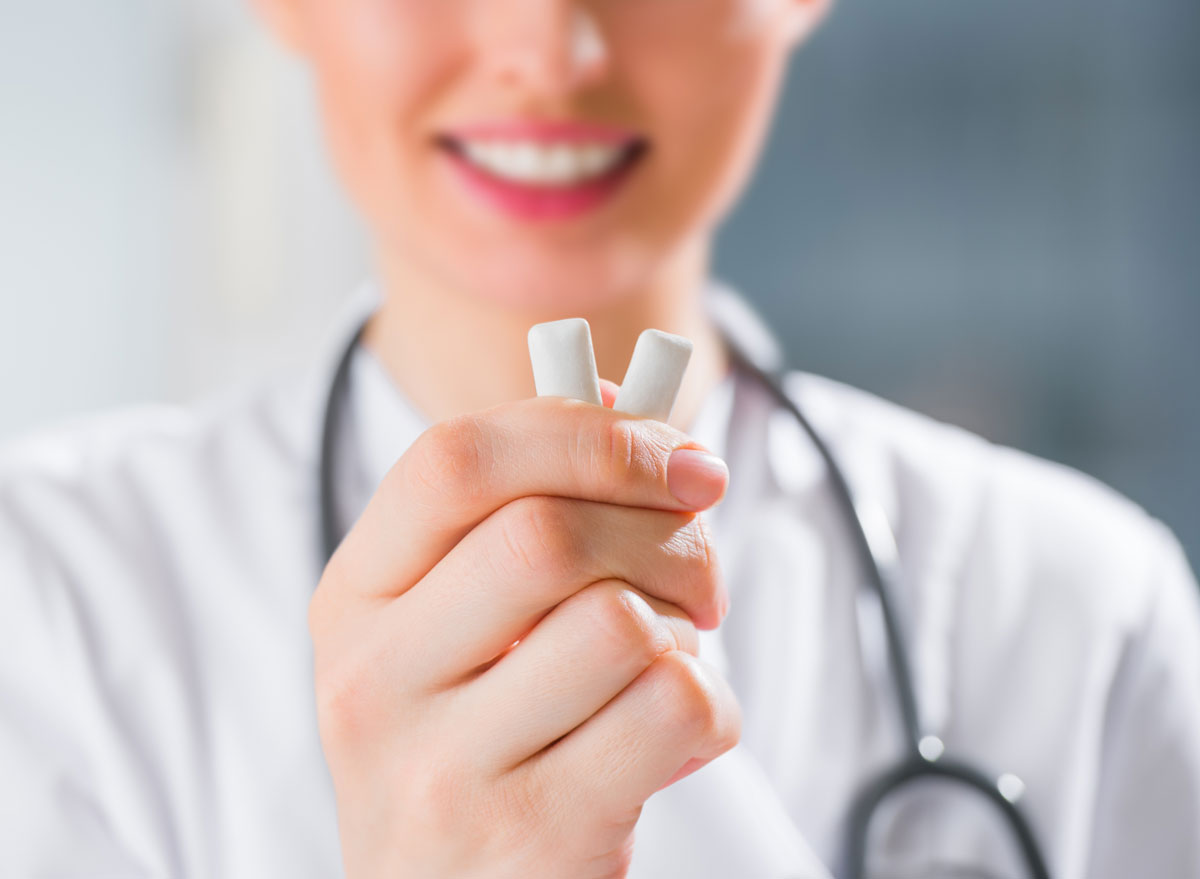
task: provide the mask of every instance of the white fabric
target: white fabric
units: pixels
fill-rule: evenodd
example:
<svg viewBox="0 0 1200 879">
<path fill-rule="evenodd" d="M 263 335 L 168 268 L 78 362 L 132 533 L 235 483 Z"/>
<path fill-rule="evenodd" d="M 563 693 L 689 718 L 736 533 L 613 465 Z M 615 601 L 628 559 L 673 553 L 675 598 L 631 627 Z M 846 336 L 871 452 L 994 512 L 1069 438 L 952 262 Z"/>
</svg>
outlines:
<svg viewBox="0 0 1200 879">
<path fill-rule="evenodd" d="M 341 874 L 333 796 L 315 727 L 306 608 L 319 573 L 316 473 L 320 418 L 333 361 L 347 334 L 342 327 L 306 371 L 208 405 L 122 413 L 8 445 L 0 461 L 0 877 L 334 877 Z M 789 387 L 831 442 L 859 491 L 881 505 L 896 533 L 905 578 L 904 613 L 915 634 L 914 667 L 925 724 L 957 755 L 1024 779 L 1026 805 L 1056 878 L 1200 877 L 1200 618 L 1195 580 L 1174 537 L 1161 523 L 1087 476 L 984 441 L 828 379 L 793 372 Z M 732 594 L 732 610 L 718 634 L 705 634 L 701 653 L 724 669 L 744 708 L 743 740 L 735 750 L 649 800 L 637 831 L 635 878 L 834 876 L 851 792 L 900 753 L 895 711 L 845 521 L 833 505 L 821 463 L 795 423 L 753 383 L 730 378 L 712 393 L 692 433 L 730 462 L 731 493 L 709 517 Z M 1017 875 L 999 823 L 976 801 L 940 787 L 907 794 L 880 815 L 877 841 L 891 863 L 925 876 L 939 863 L 988 865 L 998 875 Z M 386 469 L 425 426 L 371 355 L 355 354 L 338 468 L 342 517 L 351 522 Z M 357 302 L 346 326 L 368 305 Z"/>
</svg>

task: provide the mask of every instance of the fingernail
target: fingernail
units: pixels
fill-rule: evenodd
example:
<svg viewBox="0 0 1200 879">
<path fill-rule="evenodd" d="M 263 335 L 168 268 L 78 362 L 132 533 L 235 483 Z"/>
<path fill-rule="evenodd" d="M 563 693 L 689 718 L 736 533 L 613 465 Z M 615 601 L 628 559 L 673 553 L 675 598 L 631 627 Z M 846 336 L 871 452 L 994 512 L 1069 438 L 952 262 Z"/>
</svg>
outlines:
<svg viewBox="0 0 1200 879">
<path fill-rule="evenodd" d="M 668 487 L 671 493 L 681 504 L 696 509 L 705 509 L 716 503 L 724 495 L 728 480 L 728 467 L 722 459 L 705 451 L 697 449 L 677 449 L 669 456 L 667 477 Z"/>
</svg>

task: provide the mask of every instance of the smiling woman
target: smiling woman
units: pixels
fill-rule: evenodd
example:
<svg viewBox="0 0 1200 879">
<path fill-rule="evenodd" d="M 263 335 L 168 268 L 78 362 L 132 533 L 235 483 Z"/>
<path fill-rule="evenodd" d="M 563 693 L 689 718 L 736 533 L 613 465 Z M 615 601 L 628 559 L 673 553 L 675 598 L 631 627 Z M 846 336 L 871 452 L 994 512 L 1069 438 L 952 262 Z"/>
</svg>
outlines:
<svg viewBox="0 0 1200 879">
<path fill-rule="evenodd" d="M 305 370 L 203 405 L 126 412 L 5 447 L 0 464 L 0 875 L 45 875 L 651 879 L 854 875 L 861 850 L 870 876 L 1019 875 L 1023 850 L 1043 852 L 1051 875 L 1065 879 L 1200 875 L 1200 618 L 1194 577 L 1172 532 L 1146 512 L 1097 482 L 809 372 L 783 370 L 770 330 L 709 268 L 716 233 L 757 167 L 790 59 L 826 14 L 829 0 L 257 0 L 272 29 L 310 70 L 332 162 L 370 231 L 377 275 Z M 585 368 L 588 400 L 535 395 L 526 349 L 530 325 L 583 317 L 557 326 Z M 639 364 L 616 386 L 640 336 L 670 346 L 677 366 L 692 352 L 674 410 L 635 418 L 630 392 L 657 385 Z M 1000 785 L 971 770 L 986 797 L 962 797 L 963 765 L 1005 769 Z M 890 765 L 933 781 L 896 795 L 879 770 Z M 283 220 L 260 214 L 240 231 Z"/>
</svg>

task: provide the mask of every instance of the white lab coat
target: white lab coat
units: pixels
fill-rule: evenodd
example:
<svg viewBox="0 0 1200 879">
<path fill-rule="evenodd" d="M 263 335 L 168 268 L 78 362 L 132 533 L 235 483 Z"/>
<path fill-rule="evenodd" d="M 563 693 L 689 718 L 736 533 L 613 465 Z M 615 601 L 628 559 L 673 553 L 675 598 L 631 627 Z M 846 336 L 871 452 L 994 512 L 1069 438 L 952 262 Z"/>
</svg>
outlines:
<svg viewBox="0 0 1200 879">
<path fill-rule="evenodd" d="M 201 406 L 129 411 L 9 444 L 0 461 L 0 877 L 333 877 L 341 874 L 333 795 L 315 727 L 306 608 L 319 573 L 316 474 L 320 420 L 334 358 L 371 297 L 356 302 L 320 357 L 302 371 Z M 1003 448 L 829 379 L 794 372 L 788 387 L 830 441 L 858 490 L 881 505 L 895 529 L 904 573 L 904 604 L 924 725 L 958 755 L 1024 779 L 1028 813 L 1060 879 L 1200 876 L 1200 614 L 1194 577 L 1172 533 L 1138 507 L 1085 475 Z M 709 516 L 733 601 L 721 630 L 704 636 L 701 654 L 724 669 L 744 708 L 740 746 L 649 801 L 638 826 L 634 878 L 835 876 L 849 798 L 866 777 L 898 755 L 901 741 L 858 566 L 819 460 L 795 423 L 746 378 L 728 379 L 709 397 L 692 433 L 730 462 L 730 495 Z M 1018 875 L 1002 824 L 979 802 L 936 786 L 904 796 L 879 817 L 877 842 L 889 861 L 928 876 L 934 863 L 989 865 L 999 875 Z M 352 521 L 387 468 L 425 426 L 370 354 L 360 349 L 353 363 L 338 473 L 343 520 Z"/>
</svg>

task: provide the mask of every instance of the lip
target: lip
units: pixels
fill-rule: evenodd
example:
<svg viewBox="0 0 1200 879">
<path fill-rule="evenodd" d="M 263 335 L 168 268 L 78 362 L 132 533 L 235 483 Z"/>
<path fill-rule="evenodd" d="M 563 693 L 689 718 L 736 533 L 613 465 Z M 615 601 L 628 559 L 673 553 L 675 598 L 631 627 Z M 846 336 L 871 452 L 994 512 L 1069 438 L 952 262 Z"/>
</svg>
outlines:
<svg viewBox="0 0 1200 879">
<path fill-rule="evenodd" d="M 538 142 L 565 142 L 574 144 L 584 142 L 611 144 L 632 144 L 646 139 L 633 129 L 603 123 L 569 120 L 498 120 L 480 122 L 443 130 L 443 136 L 455 139 L 479 138 L 520 139 Z"/>
<path fill-rule="evenodd" d="M 446 130 L 435 138 L 435 147 L 466 195 L 514 219 L 537 222 L 564 221 L 592 213 L 611 200 L 626 186 L 633 171 L 641 164 L 648 147 L 647 139 L 628 129 L 603 124 L 569 121 L 504 120 L 478 123 Z M 569 186 L 527 184 L 500 178 L 466 160 L 456 144 L 466 138 L 487 139 L 521 139 L 544 143 L 595 143 L 616 144 L 629 147 L 629 157 L 601 177 Z"/>
</svg>

